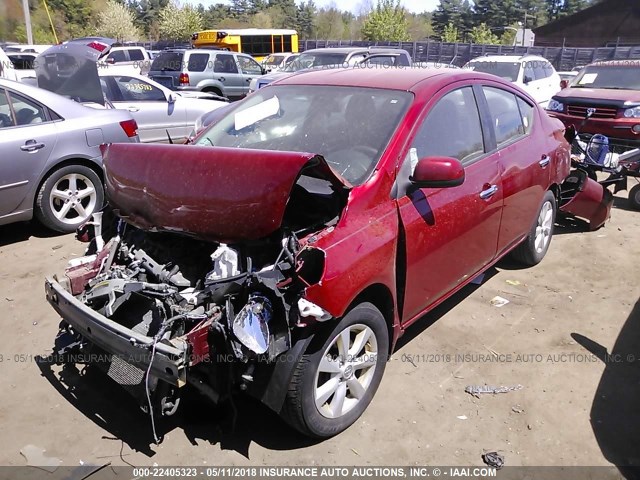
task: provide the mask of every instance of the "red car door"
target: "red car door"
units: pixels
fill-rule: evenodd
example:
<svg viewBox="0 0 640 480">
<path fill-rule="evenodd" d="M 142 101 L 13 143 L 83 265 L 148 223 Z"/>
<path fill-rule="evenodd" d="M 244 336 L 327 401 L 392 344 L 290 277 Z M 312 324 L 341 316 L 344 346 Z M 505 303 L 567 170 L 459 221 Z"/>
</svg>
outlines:
<svg viewBox="0 0 640 480">
<path fill-rule="evenodd" d="M 487 109 L 493 128 L 494 138 L 499 154 L 499 163 L 501 168 L 504 205 L 498 243 L 498 252 L 502 252 L 520 240 L 530 231 L 539 209 L 543 196 L 549 185 L 551 154 L 545 151 L 546 141 L 541 131 L 542 127 L 537 116 L 537 109 L 527 100 L 505 89 L 484 85 L 482 90 L 487 103 Z"/>
<path fill-rule="evenodd" d="M 451 89 L 430 106 L 422 124 L 418 127 L 408 154 L 399 173 L 411 171 L 418 159 L 433 156 L 447 156 L 459 159 L 465 167 L 465 180 L 461 186 L 446 188 L 417 189 L 398 199 L 398 204 L 406 247 L 406 284 L 402 313 L 403 322 L 409 321 L 478 272 L 495 257 L 502 206 L 502 189 L 497 153 L 485 154 L 485 142 L 475 94 L 471 86 Z"/>
</svg>

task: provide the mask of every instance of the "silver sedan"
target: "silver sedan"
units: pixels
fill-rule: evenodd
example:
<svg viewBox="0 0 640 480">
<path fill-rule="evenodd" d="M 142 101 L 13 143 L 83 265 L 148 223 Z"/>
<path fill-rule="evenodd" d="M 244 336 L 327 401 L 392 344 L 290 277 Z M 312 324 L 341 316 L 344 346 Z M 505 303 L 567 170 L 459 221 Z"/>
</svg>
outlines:
<svg viewBox="0 0 640 480">
<path fill-rule="evenodd" d="M 0 225 L 20 221 L 30 220 L 34 216 L 48 228 L 62 232 L 73 231 L 104 203 L 103 172 L 101 161 L 100 145 L 104 143 L 127 142 L 138 142 L 137 124 L 128 112 L 88 108 L 54 93 L 17 82 L 0 79 Z"/>
</svg>

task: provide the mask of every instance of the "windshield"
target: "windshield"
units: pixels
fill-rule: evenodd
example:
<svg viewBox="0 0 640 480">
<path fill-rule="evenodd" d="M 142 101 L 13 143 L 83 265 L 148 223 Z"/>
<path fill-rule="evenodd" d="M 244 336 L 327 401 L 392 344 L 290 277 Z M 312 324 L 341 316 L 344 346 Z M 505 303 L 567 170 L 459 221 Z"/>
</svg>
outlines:
<svg viewBox="0 0 640 480">
<path fill-rule="evenodd" d="M 593 65 L 585 67 L 571 83 L 571 88 L 592 88 L 640 90 L 640 62 L 635 61 L 635 64 L 613 65 Z"/>
<path fill-rule="evenodd" d="M 280 86 L 276 85 L 259 90 L 233 108 L 196 140 L 197 145 L 314 153 L 322 155 L 329 164 L 353 186 L 365 182 L 375 167 L 387 144 L 413 98 L 411 93 L 401 91 L 355 87 L 294 85 Z"/>
<path fill-rule="evenodd" d="M 317 53 L 303 53 L 295 60 L 286 66 L 282 71 L 290 72 L 294 72 L 305 69 L 322 66 L 337 65 L 343 66 L 347 55 L 344 53 L 323 53 L 319 52 Z"/>
<path fill-rule="evenodd" d="M 285 56 L 279 55 L 270 55 L 264 60 L 263 64 L 267 66 L 276 66 L 280 64 L 283 60 Z"/>
<path fill-rule="evenodd" d="M 182 67 L 183 52 L 163 52 L 156 57 L 152 62 L 150 70 L 153 71 L 181 71 Z"/>
<path fill-rule="evenodd" d="M 495 75 L 509 81 L 513 82 L 517 81 L 521 64 L 518 62 L 504 62 L 490 61 L 474 61 L 467 64 L 469 69 L 476 71 Z"/>
</svg>

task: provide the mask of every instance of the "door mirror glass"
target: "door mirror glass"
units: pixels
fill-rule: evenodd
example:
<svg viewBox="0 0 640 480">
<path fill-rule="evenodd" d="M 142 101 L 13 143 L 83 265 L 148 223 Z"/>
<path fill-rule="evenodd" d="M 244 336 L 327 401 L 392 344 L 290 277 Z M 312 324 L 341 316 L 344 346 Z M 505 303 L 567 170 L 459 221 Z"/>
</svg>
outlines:
<svg viewBox="0 0 640 480">
<path fill-rule="evenodd" d="M 169 104 L 172 104 L 176 102 L 176 98 L 174 94 L 169 94 L 167 100 Z"/>
<path fill-rule="evenodd" d="M 561 80 L 560 85 L 561 89 L 563 89 L 567 88 L 569 83 L 568 80 Z"/>
<path fill-rule="evenodd" d="M 465 176 L 464 167 L 460 161 L 451 157 L 427 157 L 419 160 L 416 165 L 410 180 L 412 184 L 419 188 L 444 188 L 458 186 L 464 182 Z"/>
</svg>

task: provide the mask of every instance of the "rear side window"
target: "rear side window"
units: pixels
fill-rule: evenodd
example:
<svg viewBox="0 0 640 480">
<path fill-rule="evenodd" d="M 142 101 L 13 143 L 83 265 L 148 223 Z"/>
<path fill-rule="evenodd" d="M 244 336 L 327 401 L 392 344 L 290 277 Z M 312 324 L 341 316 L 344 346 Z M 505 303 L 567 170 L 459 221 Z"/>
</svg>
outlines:
<svg viewBox="0 0 640 480">
<path fill-rule="evenodd" d="M 183 54 L 182 52 L 163 52 L 158 55 L 153 61 L 151 67 L 151 71 L 181 71 L 182 68 Z"/>
<path fill-rule="evenodd" d="M 9 95 L 15 116 L 16 124 L 20 126 L 42 123 L 47 121 L 47 120 L 44 108 L 36 104 L 27 98 L 17 94 L 13 93 Z"/>
<path fill-rule="evenodd" d="M 141 61 L 145 59 L 144 55 L 142 51 L 138 49 L 130 49 L 129 51 L 128 49 L 129 55 L 129 57 L 131 61 Z"/>
<path fill-rule="evenodd" d="M 443 156 L 456 158 L 464 164 L 468 164 L 485 152 L 481 124 L 477 104 L 473 91 L 471 87 L 465 87 L 450 92 L 437 102 L 428 114 L 414 140 L 412 147 L 416 149 L 418 159 L 433 156 Z"/>
<path fill-rule="evenodd" d="M 14 126 L 13 116 L 11 111 L 6 93 L 4 90 L 0 90 L 0 129 Z"/>
<path fill-rule="evenodd" d="M 123 62 L 127 61 L 126 53 L 122 50 L 118 50 L 113 52 L 108 55 L 108 58 L 113 60 L 115 62 L 113 63 Z"/>
<path fill-rule="evenodd" d="M 496 137 L 496 142 L 499 148 L 525 134 L 524 126 L 517 100 L 515 95 L 511 93 L 501 89 L 490 87 L 482 87 L 489 107 L 489 111 L 492 121 Z"/>
<path fill-rule="evenodd" d="M 215 58 L 214 67 L 214 72 L 219 73 L 238 73 L 237 65 L 236 64 L 233 55 L 229 54 L 217 54 Z"/>
<path fill-rule="evenodd" d="M 137 102 L 138 101 L 166 101 L 165 95 L 161 90 L 154 86 L 137 78 L 125 76 L 113 76 L 115 82 L 123 101 Z"/>
<path fill-rule="evenodd" d="M 529 134 L 531 131 L 534 119 L 534 107 L 520 97 L 516 97 L 518 104 L 525 134 Z"/>
<path fill-rule="evenodd" d="M 209 61 L 209 54 L 205 53 L 194 53 L 190 55 L 187 66 L 187 70 L 193 72 L 203 72 L 206 68 Z"/>
</svg>

